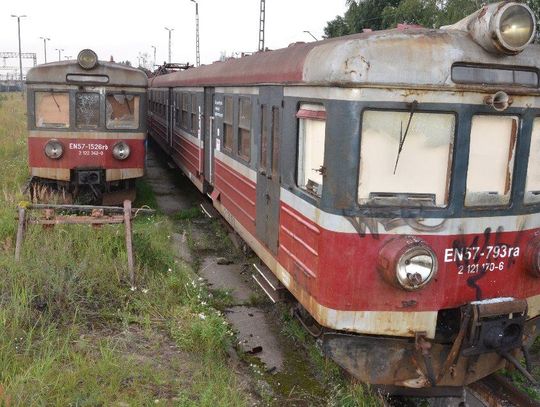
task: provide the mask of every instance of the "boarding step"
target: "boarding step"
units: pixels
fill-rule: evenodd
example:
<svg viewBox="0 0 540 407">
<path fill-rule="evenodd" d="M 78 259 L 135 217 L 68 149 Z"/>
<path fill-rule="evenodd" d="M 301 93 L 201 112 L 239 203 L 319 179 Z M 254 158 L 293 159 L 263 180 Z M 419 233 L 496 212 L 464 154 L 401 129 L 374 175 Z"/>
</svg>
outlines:
<svg viewBox="0 0 540 407">
<path fill-rule="evenodd" d="M 274 304 L 283 300 L 285 288 L 270 270 L 265 266 L 261 265 L 253 264 L 253 266 L 258 273 L 251 275 L 255 281 L 262 289 Z"/>
</svg>

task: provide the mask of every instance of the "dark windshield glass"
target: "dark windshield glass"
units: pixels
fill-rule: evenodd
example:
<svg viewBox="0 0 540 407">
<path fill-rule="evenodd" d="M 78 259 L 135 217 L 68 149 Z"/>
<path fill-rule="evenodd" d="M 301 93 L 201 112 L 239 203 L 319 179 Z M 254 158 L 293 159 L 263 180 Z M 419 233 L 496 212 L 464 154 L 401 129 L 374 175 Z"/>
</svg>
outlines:
<svg viewBox="0 0 540 407">
<path fill-rule="evenodd" d="M 100 114 L 100 95 L 97 93 L 76 93 L 76 126 L 79 128 L 90 129 L 94 129 L 99 126 Z"/>
</svg>

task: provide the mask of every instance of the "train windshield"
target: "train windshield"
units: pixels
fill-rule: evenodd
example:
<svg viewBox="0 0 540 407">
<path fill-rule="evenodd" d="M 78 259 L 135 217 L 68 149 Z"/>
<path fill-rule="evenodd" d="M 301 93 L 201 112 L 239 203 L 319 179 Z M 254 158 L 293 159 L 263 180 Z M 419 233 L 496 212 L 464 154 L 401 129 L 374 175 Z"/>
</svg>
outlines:
<svg viewBox="0 0 540 407">
<path fill-rule="evenodd" d="M 69 128 L 69 94 L 66 92 L 51 92 L 35 92 L 35 121 L 36 127 L 47 128 Z"/>
<path fill-rule="evenodd" d="M 106 113 L 107 120 L 106 125 L 108 129 L 137 129 L 139 126 L 139 105 L 140 101 L 139 96 L 120 94 L 111 94 L 107 96 Z"/>
<path fill-rule="evenodd" d="M 518 125 L 518 118 L 514 116 L 491 116 L 475 115 L 472 120 L 470 143 L 470 148 L 465 201 L 465 206 L 494 206 L 507 205 L 510 200 L 515 147 Z"/>
<path fill-rule="evenodd" d="M 95 129 L 99 127 L 100 121 L 100 93 L 78 92 L 76 95 L 75 103 L 76 107 L 76 126 L 80 129 Z"/>
<path fill-rule="evenodd" d="M 525 201 L 527 204 L 540 202 L 540 118 L 536 118 L 533 125 L 533 129 L 531 137 L 531 143 L 528 164 L 527 176 L 526 180 Z"/>
<path fill-rule="evenodd" d="M 358 200 L 361 205 L 391 205 L 432 206 L 443 207 L 447 205 L 450 174 L 455 128 L 455 115 L 443 113 L 423 113 L 388 111 L 365 111 L 363 115 L 360 159 Z"/>
</svg>

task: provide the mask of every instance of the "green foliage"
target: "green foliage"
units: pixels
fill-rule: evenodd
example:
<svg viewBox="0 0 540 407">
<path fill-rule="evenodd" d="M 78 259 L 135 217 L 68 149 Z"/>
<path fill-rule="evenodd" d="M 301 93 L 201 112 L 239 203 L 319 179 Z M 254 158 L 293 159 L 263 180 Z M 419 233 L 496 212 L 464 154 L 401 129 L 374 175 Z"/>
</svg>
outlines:
<svg viewBox="0 0 540 407">
<path fill-rule="evenodd" d="M 202 216 L 202 210 L 197 206 L 193 207 L 190 207 L 192 208 L 182 210 L 173 215 L 173 219 L 178 220 L 196 219 Z"/>
<path fill-rule="evenodd" d="M 208 302 L 209 295 L 188 266 L 175 260 L 169 244 L 174 225 L 165 217 L 137 215 L 133 225 L 133 242 L 136 259 L 136 287 L 131 287 L 128 280 L 124 231 L 120 225 L 109 225 L 97 229 L 84 225 L 57 226 L 49 230 L 29 225 L 19 263 L 14 260 L 14 246 L 16 205 L 25 198 L 21 190 L 27 177 L 26 125 L 24 100 L 17 94 L 3 97 L 0 106 L 0 159 L 4 170 L 0 174 L 0 365 L 0 404 L 32 406 L 51 405 L 73 406 L 120 405 L 152 405 L 160 399 L 180 405 L 183 399 L 194 401 L 192 405 L 225 406 L 246 404 L 246 394 L 239 389 L 236 376 L 227 365 L 226 350 L 230 343 L 231 333 L 221 314 Z M 139 182 L 139 205 L 155 206 L 155 196 L 144 182 Z M 177 381 L 182 377 L 188 377 L 182 384 Z M 203 389 L 212 389 L 213 395 Z"/>
<path fill-rule="evenodd" d="M 328 22 L 324 30 L 326 38 L 341 36 L 360 32 L 364 29 L 380 30 L 396 27 L 398 23 L 417 24 L 430 28 L 437 28 L 443 25 L 453 24 L 482 7 L 482 4 L 496 2 L 501 0 L 374 0 L 347 0 L 348 9 L 343 17 L 339 16 Z M 526 2 L 536 14 L 536 16 L 540 16 L 540 0 L 527 0 Z"/>
</svg>

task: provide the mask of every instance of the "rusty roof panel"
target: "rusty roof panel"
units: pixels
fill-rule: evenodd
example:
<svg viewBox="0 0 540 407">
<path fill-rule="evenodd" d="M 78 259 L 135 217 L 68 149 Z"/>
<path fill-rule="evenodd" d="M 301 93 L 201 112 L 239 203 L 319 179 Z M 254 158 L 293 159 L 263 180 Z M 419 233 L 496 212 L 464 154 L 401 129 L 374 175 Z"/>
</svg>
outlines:
<svg viewBox="0 0 540 407">
<path fill-rule="evenodd" d="M 29 70 L 26 77 L 26 84 L 33 84 L 45 83 L 50 84 L 66 84 L 66 79 L 68 74 L 83 75 L 108 76 L 109 80 L 104 86 L 124 86 L 147 87 L 148 81 L 146 74 L 142 71 L 138 69 L 117 63 L 100 61 L 96 67 L 88 70 L 82 69 L 76 61 L 70 60 L 39 65 Z"/>
<path fill-rule="evenodd" d="M 540 45 L 531 44 L 520 54 L 513 56 L 505 56 L 489 53 L 473 41 L 468 32 L 457 30 L 441 30 L 416 28 L 369 32 L 309 43 L 297 43 L 283 49 L 258 53 L 250 56 L 207 65 L 153 78 L 149 86 L 160 87 L 189 86 L 231 86 L 280 83 L 292 84 L 357 86 L 379 84 L 385 86 L 430 86 L 448 88 L 458 87 L 451 79 L 451 68 L 453 63 L 457 62 L 528 67 L 537 69 L 540 58 Z"/>
</svg>

